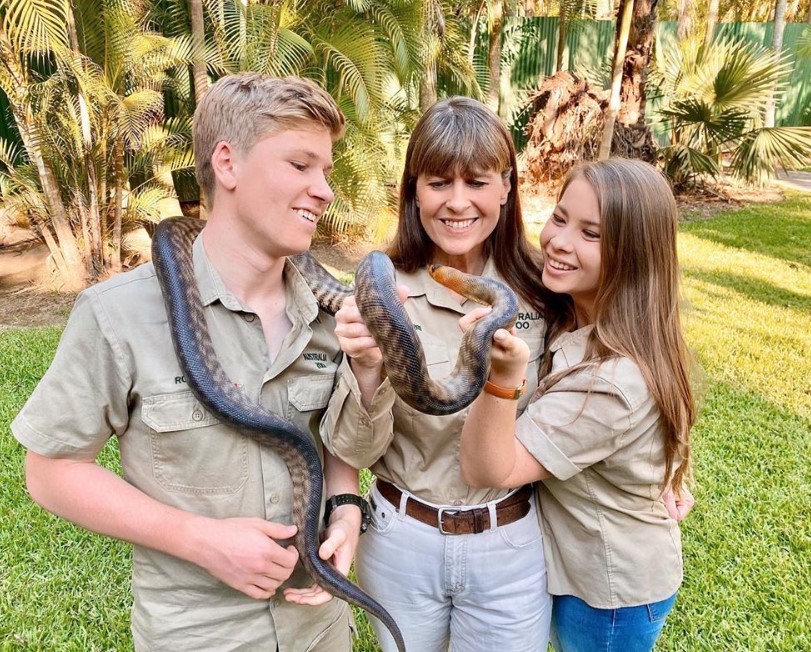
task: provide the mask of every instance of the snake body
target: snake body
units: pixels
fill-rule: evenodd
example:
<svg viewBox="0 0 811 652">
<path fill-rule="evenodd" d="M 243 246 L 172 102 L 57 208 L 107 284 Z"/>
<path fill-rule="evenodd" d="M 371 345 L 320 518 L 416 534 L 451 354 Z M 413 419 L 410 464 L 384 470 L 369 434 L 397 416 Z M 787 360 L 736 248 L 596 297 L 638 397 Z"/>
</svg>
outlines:
<svg viewBox="0 0 811 652">
<path fill-rule="evenodd" d="M 170 218 L 159 223 L 152 242 L 153 263 L 166 306 L 173 343 L 181 367 L 195 396 L 217 418 L 275 451 L 287 466 L 293 486 L 293 519 L 298 528 L 293 542 L 308 573 L 324 590 L 376 616 L 390 632 L 400 652 L 406 652 L 402 635 L 395 621 L 382 606 L 318 556 L 323 471 L 316 446 L 309 434 L 256 403 L 231 382 L 218 360 L 210 337 L 194 270 L 191 246 L 205 223 L 193 218 Z M 448 414 L 461 410 L 474 400 L 485 382 L 492 334 L 500 327 L 509 327 L 515 320 L 517 304 L 514 294 L 505 285 L 477 277 L 468 277 L 448 267 L 432 267 L 431 274 L 441 282 L 453 283 L 456 290 L 478 301 L 494 305 L 492 312 L 467 331 L 454 373 L 444 382 L 432 380 L 428 374 L 421 345 L 397 295 L 394 269 L 387 255 L 374 251 L 363 259 L 357 270 L 355 295 L 367 325 L 383 351 L 385 369 L 396 392 L 413 407 L 429 414 Z M 333 278 L 309 253 L 291 257 L 324 310 L 333 315 L 353 290 Z"/>
</svg>

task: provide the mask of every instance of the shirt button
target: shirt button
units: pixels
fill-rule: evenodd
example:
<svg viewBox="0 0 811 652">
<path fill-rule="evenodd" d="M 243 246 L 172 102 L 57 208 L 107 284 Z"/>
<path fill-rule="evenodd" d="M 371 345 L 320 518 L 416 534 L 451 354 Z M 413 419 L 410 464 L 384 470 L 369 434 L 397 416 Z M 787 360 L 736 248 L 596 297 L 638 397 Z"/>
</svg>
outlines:
<svg viewBox="0 0 811 652">
<path fill-rule="evenodd" d="M 280 603 L 280 600 L 277 598 L 273 598 L 271 601 L 271 605 L 274 607 L 279 607 Z"/>
<path fill-rule="evenodd" d="M 366 415 L 362 415 L 360 419 L 361 424 L 364 426 L 368 427 L 370 424 L 370 420 Z"/>
<path fill-rule="evenodd" d="M 244 316 L 245 321 L 249 323 L 253 322 L 255 320 L 256 316 L 255 314 L 251 313 L 246 313 Z"/>
<path fill-rule="evenodd" d="M 455 506 L 460 506 L 464 503 L 462 502 L 464 501 L 457 499 L 453 501 L 452 500 L 452 505 Z"/>
<path fill-rule="evenodd" d="M 278 494 L 272 494 L 270 497 L 270 502 L 274 504 L 276 504 L 279 502 L 280 498 Z"/>
<path fill-rule="evenodd" d="M 192 414 L 192 419 L 197 422 L 201 421 L 203 417 L 203 414 L 201 410 L 195 409 Z"/>
</svg>

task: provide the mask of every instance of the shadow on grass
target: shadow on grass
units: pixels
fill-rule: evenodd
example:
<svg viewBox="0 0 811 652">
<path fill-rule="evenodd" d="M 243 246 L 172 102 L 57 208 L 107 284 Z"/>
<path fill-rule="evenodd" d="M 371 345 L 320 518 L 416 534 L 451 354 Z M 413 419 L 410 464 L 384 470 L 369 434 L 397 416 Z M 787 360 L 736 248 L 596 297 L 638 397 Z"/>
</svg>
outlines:
<svg viewBox="0 0 811 652">
<path fill-rule="evenodd" d="M 750 277 L 720 272 L 712 272 L 700 271 L 688 268 L 682 268 L 682 273 L 684 277 L 693 279 L 733 290 L 742 294 L 748 298 L 761 303 L 778 307 L 793 309 L 811 311 L 811 296 L 800 294 Z"/>
<path fill-rule="evenodd" d="M 790 195 L 788 200 L 772 205 L 758 205 L 722 215 L 709 221 L 688 223 L 681 226 L 681 231 L 706 240 L 726 246 L 787 261 L 791 264 L 811 266 L 811 195 Z"/>
</svg>

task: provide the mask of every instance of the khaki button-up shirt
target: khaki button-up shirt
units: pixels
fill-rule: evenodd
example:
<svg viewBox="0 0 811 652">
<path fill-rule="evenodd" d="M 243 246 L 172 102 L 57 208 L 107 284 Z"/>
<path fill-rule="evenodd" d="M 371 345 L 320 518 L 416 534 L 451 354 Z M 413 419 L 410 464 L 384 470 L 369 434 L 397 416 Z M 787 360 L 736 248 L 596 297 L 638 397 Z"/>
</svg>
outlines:
<svg viewBox="0 0 811 652">
<path fill-rule="evenodd" d="M 459 454 L 461 430 L 468 410 L 445 416 L 426 415 L 410 407 L 395 394 L 388 379 L 379 387 L 367 412 L 361 405 L 359 388 L 348 364 L 343 362 L 340 378 L 322 426 L 321 434 L 327 448 L 338 457 L 357 468 L 370 467 L 376 476 L 410 492 L 426 502 L 452 506 L 479 504 L 505 496 L 508 490 L 471 488 L 461 480 L 459 465 Z M 445 287 L 433 280 L 424 268 L 412 274 L 398 273 L 397 283 L 408 286 L 409 294 L 405 306 L 424 348 L 429 372 L 432 378 L 440 379 L 449 375 L 454 368 L 463 334 L 457 322 L 463 316 L 481 305 L 469 300 L 460 304 Z M 519 400 L 519 412 L 525 408 L 538 383 L 538 361 L 542 351 L 545 322 L 540 314 L 519 300 L 519 314 L 516 326 L 518 335 L 527 341 L 532 353 L 527 375 L 527 393 Z M 492 261 L 488 261 L 482 275 L 500 280 Z"/>
<path fill-rule="evenodd" d="M 550 592 L 554 595 L 575 595 L 596 608 L 617 608 L 659 601 L 673 595 L 682 581 L 682 564 L 679 524 L 668 516 L 660 495 L 665 471 L 665 442 L 658 408 L 636 364 L 626 358 L 616 358 L 589 369 L 571 374 L 534 399 L 516 425 L 516 435 L 531 453 L 554 477 L 538 484 Z M 552 375 L 582 362 L 591 326 L 561 336 L 550 348 L 554 353 Z"/>
<path fill-rule="evenodd" d="M 270 449 L 220 423 L 197 401 L 180 369 L 173 349 L 163 299 L 151 263 L 88 289 L 79 296 L 50 368 L 12 426 L 15 437 L 26 447 L 44 456 L 93 460 L 113 434 L 117 435 L 125 479 L 153 498 L 181 509 L 218 518 L 248 516 L 291 524 L 291 480 L 283 460 Z M 261 649 L 275 650 L 276 639 L 282 652 L 308 650 L 332 625 L 349 627 L 348 606 L 337 599 L 317 608 L 288 604 L 280 594 L 270 601 L 255 601 L 219 582 L 201 568 L 161 552 L 136 546 L 134 552 L 132 629 L 138 649 L 197 650 Z M 199 237 L 194 246 L 195 276 L 200 289 L 211 336 L 220 361 L 230 379 L 251 398 L 306 431 L 316 435 L 320 418 L 328 403 L 342 355 L 334 334 L 334 319 L 320 310 L 300 274 L 288 260 L 284 270 L 287 315 L 292 325 L 276 359 L 270 362 L 260 318 L 228 291 L 207 258 Z M 306 587 L 312 583 L 300 566 L 289 584 Z"/>
</svg>

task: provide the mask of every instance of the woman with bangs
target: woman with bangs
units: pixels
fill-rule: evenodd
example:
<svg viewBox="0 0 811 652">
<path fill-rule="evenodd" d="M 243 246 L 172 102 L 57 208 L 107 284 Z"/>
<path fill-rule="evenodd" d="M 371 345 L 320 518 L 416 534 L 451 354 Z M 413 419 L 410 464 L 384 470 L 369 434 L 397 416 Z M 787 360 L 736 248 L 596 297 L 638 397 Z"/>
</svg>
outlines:
<svg viewBox="0 0 811 652">
<path fill-rule="evenodd" d="M 543 384 L 522 414 L 515 402 L 484 393 L 473 402 L 462 432 L 461 473 L 470 486 L 505 488 L 538 481 L 550 591 L 553 596 L 552 643 L 558 652 L 590 652 L 594 650 L 651 651 L 673 606 L 683 576 L 678 511 L 672 515 L 666 502 L 667 488 L 686 499 L 685 512 L 693 501 L 683 486 L 690 464 L 690 431 L 696 417 L 689 379 L 688 355 L 680 323 L 676 241 L 678 211 L 667 181 L 655 168 L 643 162 L 620 159 L 588 163 L 572 171 L 565 182 L 557 204 L 539 239 L 544 257 L 542 275 L 545 286 L 567 300 L 566 310 L 548 317 L 549 343 L 541 364 Z M 514 387 L 535 373 L 531 350 L 516 331 L 495 333 L 489 380 L 499 386 Z M 477 310 L 461 320 L 464 328 L 483 315 Z"/>
<path fill-rule="evenodd" d="M 446 416 L 431 416 L 417 412 L 396 396 L 384 374 L 380 352 L 361 318 L 353 299 L 348 299 L 336 316 L 336 334 L 348 358 L 321 429 L 324 442 L 331 453 L 357 468 L 370 467 L 377 478 L 369 493 L 372 507 L 371 529 L 360 540 L 355 566 L 360 585 L 389 611 L 403 632 L 408 649 L 421 652 L 476 651 L 535 652 L 547 650 L 551 604 L 547 586 L 542 537 L 532 487 L 523 482 L 507 487 L 473 487 L 462 480 L 459 464 L 460 436 L 468 411 Z M 533 353 L 528 365 L 526 392 L 516 403 L 520 414 L 536 388 L 546 320 L 556 298 L 541 285 L 541 253 L 526 240 L 519 201 L 515 150 L 509 133 L 496 114 L 474 99 L 456 97 L 438 102 L 424 114 L 411 135 L 401 182 L 398 229 L 388 252 L 396 268 L 403 302 L 421 338 L 431 376 L 439 379 L 451 373 L 463 338 L 458 319 L 479 307 L 431 279 L 426 266 L 436 263 L 503 281 L 515 291 L 520 304 L 516 333 Z M 372 622 L 384 651 L 395 649 L 386 629 Z"/>
</svg>

